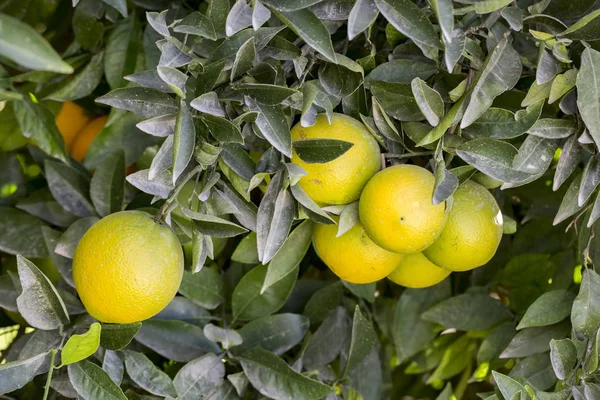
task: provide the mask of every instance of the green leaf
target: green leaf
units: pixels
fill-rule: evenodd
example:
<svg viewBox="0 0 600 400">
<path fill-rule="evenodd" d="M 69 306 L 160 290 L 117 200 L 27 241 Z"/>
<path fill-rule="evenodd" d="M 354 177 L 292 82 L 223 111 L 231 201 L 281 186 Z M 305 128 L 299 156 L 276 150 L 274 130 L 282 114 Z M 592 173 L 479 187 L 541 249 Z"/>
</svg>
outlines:
<svg viewBox="0 0 600 400">
<path fill-rule="evenodd" d="M 194 220 L 195 227 L 203 234 L 221 238 L 233 237 L 247 232 L 248 230 L 230 221 L 208 214 L 199 213 L 186 208 L 182 208 L 183 213 L 188 217 Z"/>
<path fill-rule="evenodd" d="M 97 212 L 101 217 L 121 210 L 123 205 L 125 186 L 125 155 L 123 151 L 118 151 L 111 156 L 105 157 L 99 165 L 91 179 L 90 188 L 90 194 L 91 200 Z"/>
<path fill-rule="evenodd" d="M 306 369 L 310 370 L 322 367 L 332 362 L 344 351 L 348 348 L 351 332 L 351 324 L 350 319 L 346 311 L 343 307 L 338 306 L 328 315 L 307 342 L 303 355 L 303 363 Z"/>
<path fill-rule="evenodd" d="M 600 276 L 594 271 L 590 269 L 586 269 L 583 273 L 583 280 L 582 280 L 579 293 L 575 299 L 573 304 L 573 308 L 571 314 L 571 320 L 574 330 L 579 333 L 591 338 L 595 332 L 600 322 Z"/>
<path fill-rule="evenodd" d="M 37 218 L 23 211 L 9 207 L 4 207 L 0 206 L 0 250 L 13 255 L 20 254 L 26 257 L 37 258 L 43 258 L 49 256 L 42 233 L 42 227 L 46 225 Z"/>
<path fill-rule="evenodd" d="M 127 400 L 121 389 L 112 381 L 108 374 L 95 364 L 86 360 L 68 366 L 68 372 L 70 380 L 78 395 L 85 399 L 104 400 Z"/>
<path fill-rule="evenodd" d="M 308 317 L 312 325 L 317 325 L 324 321 L 340 304 L 343 294 L 343 286 L 341 281 L 337 281 L 326 286 L 316 291 L 311 297 L 305 306 L 303 314 Z"/>
<path fill-rule="evenodd" d="M 578 199 L 582 180 L 582 175 L 580 174 L 575 178 L 574 178 L 566 192 L 554 219 L 553 224 L 556 225 L 562 222 L 580 210 L 581 208 L 578 203 Z"/>
<path fill-rule="evenodd" d="M 221 343 L 223 348 L 227 350 L 232 347 L 237 346 L 243 343 L 243 339 L 237 331 L 230 329 L 224 329 L 209 323 L 210 324 L 205 325 L 203 331 L 206 337 L 210 340 L 216 343 Z"/>
<path fill-rule="evenodd" d="M 432 9 L 433 9 L 441 29 L 443 37 L 445 43 L 448 42 L 452 42 L 453 38 L 454 25 L 453 6 L 451 0 L 431 0 L 430 2 Z M 453 68 L 449 68 L 450 72 Z"/>
<path fill-rule="evenodd" d="M 516 113 L 500 108 L 489 108 L 481 117 L 468 127 L 463 131 L 471 136 L 480 137 L 488 137 L 498 139 L 508 139 L 517 137 L 529 131 L 540 118 L 544 102 L 540 101 L 529 106 L 524 110 L 520 110 Z"/>
<path fill-rule="evenodd" d="M 64 74 L 70 74 L 74 71 L 71 66 L 62 60 L 52 47 L 34 28 L 6 14 L 0 14 L 0 54 L 22 66 L 33 70 L 42 71 L 49 71 Z"/>
<path fill-rule="evenodd" d="M 528 135 L 519 150 L 513 161 L 513 168 L 519 171 L 523 171 L 535 175 L 542 174 L 547 170 L 551 163 L 552 158 L 558 146 L 558 142 L 555 140 L 545 139 L 538 136 Z"/>
<path fill-rule="evenodd" d="M 231 349 L 232 352 L 237 355 L 242 354 L 247 350 L 258 346 L 279 356 L 298 344 L 304 337 L 308 331 L 310 326 L 308 318 L 301 315 L 285 313 L 268 316 L 252 320 L 242 327 L 239 332 L 243 340 L 242 344 Z"/>
<path fill-rule="evenodd" d="M 557 165 L 552 189 L 556 192 L 560 187 L 576 169 L 579 162 L 580 156 L 582 149 L 574 135 L 564 145 Z"/>
<path fill-rule="evenodd" d="M 88 331 L 80 335 L 76 334 L 72 335 L 65 344 L 61 352 L 61 361 L 63 366 L 66 365 L 78 362 L 87 358 L 96 352 L 100 344 L 101 326 L 99 323 L 95 322 L 90 327 Z"/>
<path fill-rule="evenodd" d="M 44 106 L 32 101 L 25 99 L 26 100 L 12 102 L 14 114 L 23 135 L 37 145 L 43 151 L 50 156 L 57 158 L 64 162 L 68 162 L 64 141 L 58 129 L 54 120 L 54 115 Z"/>
<path fill-rule="evenodd" d="M 140 87 L 130 87 L 126 88 L 119 88 L 112 91 L 107 94 L 97 98 L 96 102 L 113 107 L 130 111 L 133 113 L 147 118 L 156 117 L 168 114 L 176 113 L 178 109 L 176 101 L 170 96 L 155 89 Z"/>
<path fill-rule="evenodd" d="M 436 304 L 450 296 L 450 286 L 448 280 L 443 281 L 443 282 L 431 287 L 423 289 L 406 289 L 399 298 L 394 315 L 392 329 L 393 339 L 396 351 L 400 363 L 413 356 L 426 347 L 429 342 L 434 339 L 437 334 L 436 325 L 422 318 L 422 314 Z"/>
<path fill-rule="evenodd" d="M 116 351 L 125 348 L 133 339 L 141 328 L 143 323 L 138 322 L 137 323 L 127 324 L 103 324 L 102 326 L 100 340 L 101 345 L 107 349 Z"/>
<path fill-rule="evenodd" d="M 577 132 L 577 124 L 571 120 L 547 118 L 542 118 L 537 121 L 528 131 L 529 134 L 548 139 L 560 139 L 569 137 Z"/>
<path fill-rule="evenodd" d="M 349 40 L 353 39 L 362 32 L 374 23 L 379 13 L 379 12 L 373 0 L 358 0 L 353 6 L 348 18 L 348 36 Z"/>
<path fill-rule="evenodd" d="M 444 114 L 444 103 L 440 94 L 435 90 L 430 88 L 424 81 L 419 78 L 415 78 L 411 83 L 412 91 L 418 106 L 421 111 L 431 126 L 437 126 Z"/>
<path fill-rule="evenodd" d="M 348 282 L 342 280 L 342 284 L 354 295 L 365 300 L 370 303 L 374 303 L 376 294 L 376 282 L 369 283 L 365 284 L 357 284 Z"/>
<path fill-rule="evenodd" d="M 304 257 L 311 243 L 313 225 L 311 221 L 307 220 L 299 225 L 289 236 L 285 241 L 281 248 L 269 262 L 267 272 L 261 290 L 261 295 L 272 286 L 294 272 L 296 268 Z"/>
<path fill-rule="evenodd" d="M 600 157 L 594 155 L 588 162 L 583 172 L 581 184 L 580 189 L 578 196 L 578 205 L 582 206 L 589 200 L 593 193 L 600 183 Z"/>
<path fill-rule="evenodd" d="M 291 135 L 289 126 L 285 115 L 280 106 L 268 106 L 254 101 L 250 98 L 246 97 L 246 104 L 249 110 L 255 112 L 259 113 L 255 123 L 262 134 L 269 143 L 287 157 L 291 157 Z"/>
<path fill-rule="evenodd" d="M 298 271 L 297 267 L 282 279 L 275 283 L 262 293 L 261 292 L 267 272 L 267 265 L 258 265 L 248 272 L 240 281 L 235 288 L 232 295 L 232 309 L 234 318 L 241 320 L 251 320 L 269 315 L 275 312 L 281 308 L 287 299 L 291 292 L 297 279 Z"/>
<path fill-rule="evenodd" d="M 17 262 L 19 277 L 22 289 L 21 294 L 16 299 L 19 312 L 28 323 L 33 327 L 44 330 L 50 330 L 59 328 L 69 323 L 69 317 L 65 305 L 55 287 L 44 273 L 39 270 L 37 266 L 30 261 L 20 255 L 17 255 Z"/>
<path fill-rule="evenodd" d="M 127 372 L 133 381 L 143 389 L 157 396 L 167 396 L 176 397 L 177 393 L 170 377 L 154 365 L 154 363 L 141 353 L 125 350 L 124 353 L 124 360 Z"/>
<path fill-rule="evenodd" d="M 210 398 L 217 388 L 222 384 L 225 373 L 225 367 L 220 357 L 213 354 L 207 354 L 188 363 L 179 370 L 173 381 L 173 383 L 178 394 L 177 399 L 184 400 L 192 400 L 206 398 Z"/>
<path fill-rule="evenodd" d="M 379 10 L 388 21 L 399 31 L 414 41 L 417 46 L 422 50 L 425 56 L 431 59 L 436 59 L 438 49 L 443 49 L 433 26 L 424 13 L 410 0 L 374 0 Z"/>
<path fill-rule="evenodd" d="M 470 100 L 463 117 L 461 124 L 461 128 L 465 128 L 469 126 L 479 118 L 492 104 L 494 99 L 501 94 L 511 89 L 515 86 L 521 75 L 522 69 L 522 65 L 519 54 L 515 50 L 507 38 L 503 38 L 498 44 L 486 60 L 482 68 L 477 76 L 475 84 L 470 95 Z"/>
<path fill-rule="evenodd" d="M 174 26 L 173 31 L 175 32 L 198 36 L 200 36 L 210 40 L 216 40 L 217 38 L 216 32 L 211 19 L 200 13 L 201 12 L 194 11 L 185 17 Z"/>
<path fill-rule="evenodd" d="M 21 388 L 33 380 L 43 366 L 48 364 L 48 351 L 29 358 L 25 358 L 10 362 L 0 365 L 0 394 L 4 394 L 9 393 Z"/>
<path fill-rule="evenodd" d="M 210 268 L 203 268 L 195 274 L 184 270 L 184 275 L 179 290 L 181 294 L 202 307 L 211 310 L 217 308 L 224 300 L 224 284 L 223 279 L 217 270 Z"/>
<path fill-rule="evenodd" d="M 371 351 L 378 344 L 379 340 L 371 324 L 362 314 L 358 305 L 355 308 L 352 326 L 352 332 L 348 354 L 348 360 L 344 371 L 344 375 L 361 364 L 365 358 Z"/>
<path fill-rule="evenodd" d="M 244 139 L 238 127 L 228 120 L 217 116 L 206 113 L 202 115 L 202 119 L 208 127 L 213 137 L 222 143 L 244 143 Z"/>
<path fill-rule="evenodd" d="M 186 84 L 188 77 L 187 75 L 173 67 L 163 66 L 158 66 L 157 71 L 158 75 L 163 82 L 168 86 L 171 91 L 181 98 L 185 97 L 186 88 Z"/>
<path fill-rule="evenodd" d="M 458 330 L 483 330 L 488 329 L 505 319 L 509 318 L 510 314 L 503 304 L 499 301 L 492 298 L 485 293 L 477 293 L 469 292 L 464 294 L 452 297 L 437 304 L 422 314 L 422 318 L 428 321 L 437 323 L 447 328 L 454 328 Z"/>
<path fill-rule="evenodd" d="M 92 57 L 86 67 L 64 86 L 47 96 L 49 99 L 62 101 L 75 100 L 88 96 L 93 92 L 100 83 L 104 72 L 103 66 L 104 56 L 104 52 L 100 52 Z"/>
<path fill-rule="evenodd" d="M 256 38 L 252 37 L 241 46 L 236 55 L 232 68 L 230 79 L 232 81 L 242 76 L 253 67 L 255 57 L 256 57 L 255 39 Z"/>
<path fill-rule="evenodd" d="M 493 370 L 492 374 L 497 385 L 500 391 L 505 399 L 514 399 L 514 396 L 525 391 L 525 387 L 515 380 L 510 377 L 497 372 Z"/>
<path fill-rule="evenodd" d="M 561 321 L 570 315 L 573 302 L 575 295 L 569 291 L 563 290 L 556 290 L 545 293 L 534 301 L 534 303 L 530 306 L 516 328 L 521 329 L 531 327 L 552 325 Z"/>
<path fill-rule="evenodd" d="M 572 40 L 579 40 L 592 41 L 600 39 L 600 10 L 596 10 L 584 16 L 564 31 L 557 36 L 561 37 L 565 37 Z"/>
<path fill-rule="evenodd" d="M 293 147 L 298 156 L 305 162 L 322 164 L 330 162 L 336 159 L 344 154 L 353 147 L 353 143 L 341 140 L 333 139 L 306 139 L 302 140 L 297 140 L 293 142 Z"/>
<path fill-rule="evenodd" d="M 272 259 L 283 244 L 290 230 L 296 212 L 294 200 L 290 193 L 285 188 L 285 177 L 282 170 L 275 175 L 271 181 L 268 189 L 260 204 L 257 215 L 257 227 L 256 225 L 258 257 L 264 265 Z"/>
<path fill-rule="evenodd" d="M 257 264 L 259 263 L 256 240 L 257 240 L 255 232 L 251 232 L 241 240 L 231 256 L 232 261 L 247 264 Z"/>
<path fill-rule="evenodd" d="M 424 118 L 412 93 L 411 84 L 376 81 L 371 83 L 371 91 L 385 112 L 391 116 L 401 121 L 419 121 Z"/>
<path fill-rule="evenodd" d="M 65 164 L 53 161 L 47 159 L 45 163 L 46 178 L 50 189 L 54 197 L 61 206 L 71 213 L 80 217 L 94 216 L 95 212 L 94 206 L 88 196 L 90 187 L 90 180 L 88 176 L 84 175 L 80 170 Z"/>
<path fill-rule="evenodd" d="M 447 380 L 457 375 L 467 367 L 474 351 L 475 347 L 473 340 L 466 335 L 463 335 L 456 340 L 444 350 L 439 363 L 437 367 L 426 382 L 431 383 L 440 380 Z"/>
<path fill-rule="evenodd" d="M 254 348 L 245 352 L 241 359 L 241 363 L 245 373 L 251 383 L 259 392 L 265 396 L 273 398 L 292 398 L 300 400 L 315 400 L 320 399 L 334 391 L 331 387 L 319 382 L 306 377 L 296 372 L 284 361 L 275 355 L 261 348 Z"/>
<path fill-rule="evenodd" d="M 378 81 L 401 83 L 411 83 L 416 77 L 424 80 L 429 78 L 437 72 L 436 65 L 415 60 L 397 59 L 379 65 L 369 73 L 365 79 L 365 87 L 370 88 L 370 83 Z"/>
<path fill-rule="evenodd" d="M 554 371 L 557 377 L 562 380 L 565 380 L 575 366 L 577 359 L 577 350 L 573 342 L 567 338 L 568 339 L 552 340 L 550 342 L 550 357 Z"/>
<path fill-rule="evenodd" d="M 163 320 L 151 319 L 144 322 L 140 330 L 135 337 L 136 341 L 153 350 L 166 358 L 179 362 L 187 362 L 208 353 L 217 353 L 220 351 L 219 347 L 204 336 L 202 329 L 197 326 L 178 320 Z"/>
<path fill-rule="evenodd" d="M 600 117 L 600 68 L 598 67 L 600 62 L 600 52 L 587 47 L 583 52 L 581 58 L 581 64 L 576 83 L 578 96 L 577 99 L 577 104 L 581 117 L 585 124 L 590 134 L 596 143 L 600 143 L 600 128 L 596 122 Z"/>
<path fill-rule="evenodd" d="M 510 358 L 519 358 L 546 352 L 549 348 L 549 343 L 551 339 L 561 339 L 567 336 L 571 331 L 570 324 L 563 322 L 564 323 L 541 327 L 526 328 L 518 332 L 507 347 L 500 356 L 501 359 Z"/>
<path fill-rule="evenodd" d="M 436 141 L 442 137 L 450 127 L 451 127 L 459 122 L 455 120 L 459 114 L 462 115 L 463 108 L 465 104 L 466 97 L 463 96 L 458 102 L 456 102 L 436 127 L 432 129 L 419 141 L 418 140 L 417 146 L 421 147 L 426 146 Z"/>
<path fill-rule="evenodd" d="M 434 190 L 432 200 L 433 204 L 439 204 L 451 197 L 459 185 L 459 181 L 458 177 L 446 169 L 444 162 L 439 162 L 435 172 L 435 177 Z"/>
<path fill-rule="evenodd" d="M 518 151 L 509 143 L 494 139 L 482 138 L 469 141 L 460 146 L 456 151 L 457 155 L 466 162 L 485 174 L 502 182 L 515 183 L 526 180 L 532 176 L 528 172 L 520 171 L 513 167 L 513 163 Z"/>
<path fill-rule="evenodd" d="M 338 229 L 336 237 L 340 237 L 351 229 L 355 225 L 359 222 L 358 206 L 360 202 L 356 201 L 345 206 L 340 215 L 338 223 Z"/>
<path fill-rule="evenodd" d="M 600 355 L 600 336 L 598 330 L 594 336 L 591 348 L 589 350 L 587 358 L 584 363 L 583 370 L 588 373 L 592 373 L 598 368 Z"/>
<path fill-rule="evenodd" d="M 250 97 L 258 103 L 271 106 L 279 105 L 292 95 L 298 93 L 296 90 L 281 86 L 257 83 L 244 83 L 235 87 L 235 91 L 239 92 L 246 96 Z"/>
<path fill-rule="evenodd" d="M 492 329 L 490 332 L 482 342 L 477 353 L 477 361 L 480 365 L 486 362 L 491 362 L 497 359 L 502 352 L 508 345 L 515 334 L 515 328 L 512 321 L 507 321 Z"/>
<path fill-rule="evenodd" d="M 481 14 L 487 14 L 498 10 L 512 3 L 512 0 L 485 0 L 474 3 L 474 9 L 476 13 Z"/>
<path fill-rule="evenodd" d="M 565 73 L 557 75 L 554 79 L 552 83 L 549 99 L 549 103 L 552 104 L 566 94 L 573 88 L 575 87 L 578 73 L 577 69 L 573 68 L 566 71 Z"/>
<path fill-rule="evenodd" d="M 295 33 L 311 47 L 321 54 L 331 62 L 336 63 L 336 58 L 330 35 L 327 29 L 320 19 L 315 16 L 309 9 L 299 9 L 292 11 L 272 11 L 276 16 Z M 269 1 L 264 3 L 268 5 Z"/>
<path fill-rule="evenodd" d="M 173 171 L 172 176 L 174 186 L 179 177 L 185 170 L 192 158 L 195 144 L 196 135 L 194 123 L 189 108 L 183 98 L 180 103 L 179 111 L 177 115 L 173 144 Z"/>
<path fill-rule="evenodd" d="M 135 15 L 120 21 L 116 24 L 108 39 L 106 47 L 106 55 L 104 61 L 104 68 L 107 81 L 112 89 L 124 86 L 123 76 L 124 77 L 135 72 L 137 59 L 138 48 L 141 44 L 140 42 L 141 34 L 140 25 Z"/>
</svg>

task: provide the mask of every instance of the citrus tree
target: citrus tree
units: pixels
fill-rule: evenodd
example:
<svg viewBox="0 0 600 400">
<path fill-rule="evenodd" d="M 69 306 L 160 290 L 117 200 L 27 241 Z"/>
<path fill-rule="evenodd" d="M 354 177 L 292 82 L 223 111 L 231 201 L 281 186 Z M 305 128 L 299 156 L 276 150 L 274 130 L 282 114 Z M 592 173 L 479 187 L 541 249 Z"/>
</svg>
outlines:
<svg viewBox="0 0 600 400">
<path fill-rule="evenodd" d="M 600 400 L 600 277 L 594 267 L 600 260 L 600 154 L 600 10 L 595 0 L 5 0 L 0 3 L 0 396 L 7 399 L 391 399 Z"/>
</svg>

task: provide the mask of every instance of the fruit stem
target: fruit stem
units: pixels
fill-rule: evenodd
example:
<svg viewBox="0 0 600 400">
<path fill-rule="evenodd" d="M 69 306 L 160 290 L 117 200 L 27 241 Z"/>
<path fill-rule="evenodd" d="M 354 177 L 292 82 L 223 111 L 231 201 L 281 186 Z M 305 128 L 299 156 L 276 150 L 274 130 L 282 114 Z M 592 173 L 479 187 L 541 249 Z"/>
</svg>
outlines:
<svg viewBox="0 0 600 400">
<path fill-rule="evenodd" d="M 154 217 L 154 221 L 158 223 L 163 217 L 165 213 L 173 202 L 177 197 L 183 187 L 193 176 L 202 171 L 202 165 L 198 165 L 191 170 L 187 174 L 179 183 L 174 189 L 173 193 L 171 195 L 165 202 L 158 211 Z"/>
<path fill-rule="evenodd" d="M 43 400 L 47 400 L 52 379 L 54 368 L 55 359 L 57 351 L 58 350 L 54 349 L 51 352 L 50 363 L 47 377 L 44 391 Z"/>
</svg>

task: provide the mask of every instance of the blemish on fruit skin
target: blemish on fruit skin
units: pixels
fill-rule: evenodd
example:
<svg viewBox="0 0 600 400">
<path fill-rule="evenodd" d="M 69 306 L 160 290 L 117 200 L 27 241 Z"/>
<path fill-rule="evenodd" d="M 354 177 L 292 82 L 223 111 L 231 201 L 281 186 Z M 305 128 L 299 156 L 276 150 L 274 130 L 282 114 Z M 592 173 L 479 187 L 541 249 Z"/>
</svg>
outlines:
<svg viewBox="0 0 600 400">
<path fill-rule="evenodd" d="M 313 180 L 308 181 L 310 182 L 318 185 L 322 184 L 322 181 L 321 181 L 317 179 L 313 179 Z"/>
</svg>

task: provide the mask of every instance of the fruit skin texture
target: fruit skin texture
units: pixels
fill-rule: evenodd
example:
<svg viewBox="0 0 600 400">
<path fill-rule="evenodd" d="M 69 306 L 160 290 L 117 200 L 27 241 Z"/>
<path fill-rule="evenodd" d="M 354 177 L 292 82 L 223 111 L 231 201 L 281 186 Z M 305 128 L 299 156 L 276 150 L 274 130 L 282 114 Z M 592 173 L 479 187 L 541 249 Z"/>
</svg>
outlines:
<svg viewBox="0 0 600 400">
<path fill-rule="evenodd" d="M 85 109 L 72 102 L 68 101 L 64 102 L 56 118 L 56 123 L 58 128 L 64 139 L 67 150 L 70 152 L 73 143 L 77 135 L 88 123 L 90 119 L 86 114 Z"/>
<path fill-rule="evenodd" d="M 110 323 L 133 323 L 152 317 L 166 307 L 176 294 L 182 279 L 184 264 L 184 257 L 182 248 L 176 236 L 169 227 L 155 222 L 147 214 L 137 211 L 122 211 L 105 217 L 90 228 L 85 234 L 77 247 L 73 262 L 73 278 L 80 297 L 90 315 L 100 321 Z"/>
<path fill-rule="evenodd" d="M 396 269 L 387 278 L 400 285 L 411 288 L 423 288 L 432 286 L 444 280 L 450 275 L 451 271 L 443 269 L 434 264 L 425 257 L 422 252 L 406 254 L 404 258 L 400 263 Z"/>
<path fill-rule="evenodd" d="M 319 114 L 316 118 L 317 122 L 312 127 L 303 127 L 298 123 L 291 130 L 292 140 L 317 139 L 332 139 L 343 140 L 354 144 L 346 153 L 334 160 L 323 164 L 312 164 L 304 162 L 293 150 L 291 161 L 304 169 L 308 173 L 300 179 L 299 183 L 301 187 L 311 199 L 322 205 L 348 204 L 359 199 L 360 194 L 366 183 L 380 168 L 380 150 L 376 141 L 362 123 L 353 118 L 342 114 L 334 113 L 331 126 L 325 114 Z"/>
<path fill-rule="evenodd" d="M 420 252 L 432 244 L 442 232 L 447 219 L 444 203 L 432 205 L 432 197 L 435 179 L 433 174 L 423 168 L 412 165 L 397 165 L 383 170 L 378 173 L 368 182 L 361 196 L 359 206 L 359 213 L 360 219 L 367 233 L 375 243 L 387 250 L 400 253 L 409 253 Z"/>
<path fill-rule="evenodd" d="M 108 116 L 102 116 L 94 119 L 85 126 L 76 137 L 72 144 L 72 148 L 70 154 L 78 161 L 82 161 L 85 156 L 90 145 L 94 139 L 106 124 L 108 120 Z"/>
<path fill-rule="evenodd" d="M 500 243 L 503 232 L 503 221 L 501 212 L 495 199 L 491 193 L 482 186 L 471 181 L 467 181 L 453 194 L 453 203 L 445 229 L 436 241 L 424 251 L 424 255 L 435 264 L 443 268 L 453 271 L 467 271 L 483 265 L 493 257 Z"/>
<path fill-rule="evenodd" d="M 336 238 L 338 225 L 328 225 L 316 224 L 313 234 L 313 245 L 318 255 L 337 276 L 348 282 L 361 284 L 374 282 L 384 278 L 392 272 L 403 259 L 404 255 L 387 251 L 378 246 L 368 237 L 361 224 L 357 224 L 342 236 Z"/>
</svg>

